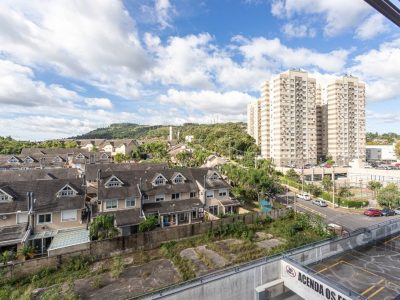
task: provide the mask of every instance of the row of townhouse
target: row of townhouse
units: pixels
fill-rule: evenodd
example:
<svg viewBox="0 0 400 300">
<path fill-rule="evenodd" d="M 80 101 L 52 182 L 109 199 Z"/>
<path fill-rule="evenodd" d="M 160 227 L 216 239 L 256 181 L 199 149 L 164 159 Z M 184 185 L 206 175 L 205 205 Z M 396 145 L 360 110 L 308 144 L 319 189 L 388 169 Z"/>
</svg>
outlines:
<svg viewBox="0 0 400 300">
<path fill-rule="evenodd" d="M 71 148 L 71 149 L 56 148 L 52 149 L 36 148 L 24 148 L 19 155 L 0 155 L 0 169 L 27 169 L 50 168 L 83 168 L 83 166 L 87 164 L 106 163 L 112 162 L 111 152 L 100 151 L 98 152 L 91 152 L 87 150 Z"/>
<path fill-rule="evenodd" d="M 79 147 L 88 151 L 102 151 L 110 153 L 113 156 L 119 153 L 124 155 L 128 155 L 139 146 L 139 142 L 133 139 L 114 139 L 110 140 L 104 139 L 81 139 L 76 141 Z"/>
<path fill-rule="evenodd" d="M 161 164 L 98 164 L 96 165 L 87 165 L 83 174 L 78 170 L 72 169 L 36 170 L 22 170 L 0 171 L 0 253 L 5 250 L 17 248 L 27 244 L 33 245 L 38 254 L 45 254 L 53 250 L 89 242 L 88 226 L 93 219 L 102 214 L 110 214 L 114 216 L 114 222 L 121 235 L 129 235 L 137 232 L 140 223 L 150 215 L 158 218 L 160 227 L 181 225 L 204 220 L 206 212 L 212 215 L 238 213 L 239 202 L 229 196 L 230 186 L 216 169 L 191 168 L 171 169 Z"/>
</svg>

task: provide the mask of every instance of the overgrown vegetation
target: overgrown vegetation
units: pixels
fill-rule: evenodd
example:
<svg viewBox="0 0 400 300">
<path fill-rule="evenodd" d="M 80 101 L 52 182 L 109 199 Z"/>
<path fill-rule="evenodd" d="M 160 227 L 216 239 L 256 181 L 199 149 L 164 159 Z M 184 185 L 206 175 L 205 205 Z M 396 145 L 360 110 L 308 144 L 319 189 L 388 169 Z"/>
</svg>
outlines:
<svg viewBox="0 0 400 300">
<path fill-rule="evenodd" d="M 282 190 L 279 180 L 278 173 L 276 173 L 271 162 L 267 160 L 260 160 L 257 165 L 257 168 L 253 167 L 243 168 L 245 167 L 235 164 L 227 164 L 222 167 L 222 172 L 231 180 L 231 184 L 233 187 L 231 191 L 234 197 L 244 203 L 251 203 L 259 199 L 277 194 Z"/>
<path fill-rule="evenodd" d="M 73 141 L 67 140 L 52 140 L 41 142 L 21 141 L 15 140 L 10 137 L 0 137 L 0 154 L 20 154 L 23 148 L 30 148 L 34 147 L 43 148 L 74 148 L 78 147 L 77 143 Z"/>
<path fill-rule="evenodd" d="M 89 229 L 90 239 L 93 240 L 99 240 L 106 239 L 114 237 L 118 234 L 118 231 L 114 224 L 114 216 L 109 214 L 105 214 L 97 216 L 90 225 Z"/>
<path fill-rule="evenodd" d="M 390 183 L 385 187 L 381 188 L 377 193 L 377 198 L 379 205 L 384 206 L 382 207 L 396 208 L 400 206 L 400 190 L 395 183 Z"/>
<path fill-rule="evenodd" d="M 369 145 L 382 145 L 393 144 L 396 140 L 400 140 L 400 135 L 395 133 L 387 133 L 379 134 L 378 132 L 372 133 L 373 132 L 369 132 L 367 133 L 366 134 L 366 143 Z"/>
<path fill-rule="evenodd" d="M 142 221 L 139 225 L 139 232 L 143 232 L 150 231 L 156 228 L 156 227 L 158 223 L 158 218 L 154 216 L 149 216 L 145 219 L 147 220 Z"/>
</svg>

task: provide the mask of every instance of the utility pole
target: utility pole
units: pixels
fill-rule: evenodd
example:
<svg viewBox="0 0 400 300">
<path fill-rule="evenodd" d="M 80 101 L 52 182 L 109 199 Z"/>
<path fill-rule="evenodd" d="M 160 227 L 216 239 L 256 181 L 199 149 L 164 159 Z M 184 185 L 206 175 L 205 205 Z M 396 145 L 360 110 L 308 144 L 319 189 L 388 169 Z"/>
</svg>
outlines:
<svg viewBox="0 0 400 300">
<path fill-rule="evenodd" d="M 303 162 L 302 169 L 302 194 L 304 194 L 304 164 Z"/>
</svg>

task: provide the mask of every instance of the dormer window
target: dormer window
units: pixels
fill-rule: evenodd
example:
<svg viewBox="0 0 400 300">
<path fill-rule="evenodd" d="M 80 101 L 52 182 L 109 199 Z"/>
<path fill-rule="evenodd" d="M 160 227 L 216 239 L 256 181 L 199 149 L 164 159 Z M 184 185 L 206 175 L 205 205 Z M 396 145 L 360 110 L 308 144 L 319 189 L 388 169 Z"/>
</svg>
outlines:
<svg viewBox="0 0 400 300">
<path fill-rule="evenodd" d="M 114 176 L 113 176 L 105 183 L 105 187 L 110 188 L 117 187 L 121 187 L 123 184 L 123 182 L 116 177 Z"/>
<path fill-rule="evenodd" d="M 58 156 L 54 158 L 53 162 L 55 162 L 59 163 L 63 161 L 61 157 L 59 156 Z"/>
<path fill-rule="evenodd" d="M 1 189 L 0 191 L 0 202 L 8 202 L 12 201 L 12 196 L 11 196 L 3 191 Z"/>
<path fill-rule="evenodd" d="M 217 180 L 221 177 L 217 174 L 219 173 L 214 172 L 209 178 L 211 180 Z"/>
<path fill-rule="evenodd" d="M 78 192 L 71 187 L 72 186 L 67 185 L 63 187 L 57 194 L 58 197 L 71 197 L 76 195 L 77 193 Z"/>
<path fill-rule="evenodd" d="M 85 158 L 83 154 L 81 153 L 78 154 L 78 156 L 77 154 L 75 158 L 78 159 L 84 159 Z"/>
<path fill-rule="evenodd" d="M 13 156 L 7 161 L 10 163 L 18 163 L 19 162 L 18 158 L 17 158 L 14 156 Z"/>
<path fill-rule="evenodd" d="M 33 163 L 34 161 L 31 157 L 27 156 L 24 160 L 25 163 Z"/>
<path fill-rule="evenodd" d="M 184 177 L 180 174 L 178 174 L 178 176 L 177 174 L 173 180 L 174 183 L 177 184 L 184 183 Z"/>
<path fill-rule="evenodd" d="M 153 182 L 155 186 L 164 185 L 166 182 L 166 178 L 160 174 L 161 175 L 159 175 L 155 178 Z"/>
<path fill-rule="evenodd" d="M 103 153 L 100 157 L 100 159 L 109 159 L 109 156 L 105 153 Z"/>
</svg>

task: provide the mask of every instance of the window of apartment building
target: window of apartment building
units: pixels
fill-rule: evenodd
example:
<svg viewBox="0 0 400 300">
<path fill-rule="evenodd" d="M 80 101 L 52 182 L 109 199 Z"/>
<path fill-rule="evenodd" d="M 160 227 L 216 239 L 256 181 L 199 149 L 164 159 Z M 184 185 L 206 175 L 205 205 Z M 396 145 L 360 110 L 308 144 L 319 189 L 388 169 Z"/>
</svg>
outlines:
<svg viewBox="0 0 400 300">
<path fill-rule="evenodd" d="M 176 184 L 183 183 L 184 181 L 184 179 L 182 175 L 180 174 L 178 174 L 174 179 L 174 183 Z"/>
<path fill-rule="evenodd" d="M 106 200 L 106 209 L 114 209 L 118 208 L 118 201 L 117 199 L 113 199 L 111 200 Z"/>
<path fill-rule="evenodd" d="M 147 194 L 143 194 L 143 200 L 149 200 L 149 198 Z"/>
<path fill-rule="evenodd" d="M 190 192 L 190 198 L 195 198 L 196 196 L 196 192 Z"/>
<path fill-rule="evenodd" d="M 214 215 L 218 215 L 218 206 L 209 206 L 209 212 Z"/>
<path fill-rule="evenodd" d="M 165 199 L 165 197 L 162 193 L 162 195 L 156 195 L 155 197 L 155 201 L 158 202 L 166 200 Z"/>
<path fill-rule="evenodd" d="M 68 185 L 64 186 L 58 193 L 59 198 L 60 197 L 69 197 L 74 196 L 76 195 L 76 191 L 73 189 Z"/>
<path fill-rule="evenodd" d="M 18 213 L 17 216 L 17 224 L 26 223 L 28 222 L 28 214 L 26 213 Z"/>
<path fill-rule="evenodd" d="M 212 190 L 210 191 L 206 191 L 206 198 L 213 198 L 214 196 L 214 191 Z"/>
<path fill-rule="evenodd" d="M 165 178 L 161 175 L 160 175 L 155 179 L 154 184 L 157 185 L 161 185 L 165 184 Z"/>
<path fill-rule="evenodd" d="M 131 207 L 135 207 L 136 203 L 136 201 L 134 197 L 128 197 L 127 199 L 126 197 L 125 204 L 126 208 Z"/>
<path fill-rule="evenodd" d="M 180 198 L 180 193 L 174 193 L 171 195 L 171 199 L 173 200 L 176 200 Z"/>
<path fill-rule="evenodd" d="M 219 197 L 223 197 L 227 195 L 227 190 L 225 189 L 221 189 L 223 190 L 219 190 Z"/>
<path fill-rule="evenodd" d="M 76 221 L 77 219 L 77 210 L 63 210 L 65 211 L 61 211 L 61 221 L 63 222 Z"/>
<path fill-rule="evenodd" d="M 51 213 L 47 213 L 45 214 L 38 214 L 37 220 L 37 224 L 42 224 L 51 223 L 52 221 L 52 215 Z"/>
</svg>

